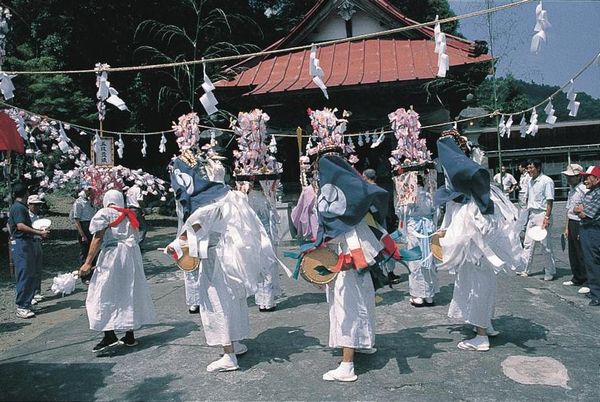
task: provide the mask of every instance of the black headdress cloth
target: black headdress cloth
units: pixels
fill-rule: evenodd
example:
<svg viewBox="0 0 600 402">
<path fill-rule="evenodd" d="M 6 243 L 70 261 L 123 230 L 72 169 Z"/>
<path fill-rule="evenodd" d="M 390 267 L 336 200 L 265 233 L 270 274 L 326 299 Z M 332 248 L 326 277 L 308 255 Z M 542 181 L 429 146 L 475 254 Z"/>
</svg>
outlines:
<svg viewBox="0 0 600 402">
<path fill-rule="evenodd" d="M 488 171 L 478 164 L 466 156 L 464 152 L 458 147 L 453 137 L 448 136 L 440 138 L 437 143 L 438 153 L 438 159 L 443 167 L 446 179 L 445 186 L 439 188 L 436 193 L 434 199 L 436 207 L 451 200 L 460 203 L 466 203 L 472 200 L 476 203 L 482 214 L 493 214 L 494 210 L 494 206 L 493 202 L 490 198 L 490 175 Z"/>
</svg>

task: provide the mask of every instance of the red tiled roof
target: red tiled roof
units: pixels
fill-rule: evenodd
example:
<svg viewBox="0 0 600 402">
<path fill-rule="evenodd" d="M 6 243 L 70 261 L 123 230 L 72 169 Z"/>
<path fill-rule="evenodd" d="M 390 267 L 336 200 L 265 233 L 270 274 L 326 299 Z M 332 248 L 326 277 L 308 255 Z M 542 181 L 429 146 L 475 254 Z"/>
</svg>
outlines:
<svg viewBox="0 0 600 402">
<path fill-rule="evenodd" d="M 415 40 L 399 39 L 369 39 L 355 42 L 346 42 L 319 47 L 317 54 L 325 74 L 324 81 L 328 88 L 357 85 L 435 79 L 437 71 L 437 56 L 434 52 L 435 44 L 433 40 L 419 39 Z M 222 88 L 233 87 L 249 87 L 248 95 L 297 91 L 317 88 L 309 74 L 309 61 L 310 49 L 275 56 L 261 61 L 252 67 L 237 74 L 232 81 L 220 81 L 215 85 Z M 481 55 L 474 57 L 464 48 L 448 46 L 447 51 L 451 68 L 462 65 L 482 62 L 491 60 L 490 55 Z"/>
</svg>

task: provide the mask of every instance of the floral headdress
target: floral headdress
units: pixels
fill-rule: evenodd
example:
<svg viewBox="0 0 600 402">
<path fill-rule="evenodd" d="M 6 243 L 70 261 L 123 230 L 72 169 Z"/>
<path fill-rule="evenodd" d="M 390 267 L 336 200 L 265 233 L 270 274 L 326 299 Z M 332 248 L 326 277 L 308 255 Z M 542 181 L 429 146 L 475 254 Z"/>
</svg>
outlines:
<svg viewBox="0 0 600 402">
<path fill-rule="evenodd" d="M 355 150 L 353 145 L 346 144 L 344 141 L 344 134 L 346 130 L 348 121 L 344 118 L 340 119 L 334 114 L 339 110 L 325 108 L 321 110 L 314 111 L 309 108 L 307 111 L 310 118 L 313 131 L 306 148 L 307 155 L 313 156 L 330 151 L 336 151 L 349 156 L 350 163 L 355 163 L 359 160 L 353 153 Z M 343 117 L 347 117 L 348 113 L 344 110 Z"/>
<path fill-rule="evenodd" d="M 407 111 L 403 108 L 399 108 L 394 112 L 388 115 L 391 127 L 397 140 L 397 145 L 396 149 L 392 151 L 392 155 L 389 160 L 392 166 L 393 170 L 398 171 L 405 164 L 418 165 L 426 163 L 431 161 L 431 154 L 427 148 L 425 138 L 419 138 L 421 125 L 419 121 L 419 115 L 411 109 Z"/>
<path fill-rule="evenodd" d="M 177 137 L 176 141 L 179 147 L 182 152 L 195 146 L 199 142 L 200 128 L 199 126 L 200 120 L 198 116 L 195 112 L 190 112 L 192 113 L 185 114 L 179 117 L 177 123 L 173 122 L 172 128 L 174 129 L 174 132 Z"/>
<path fill-rule="evenodd" d="M 268 115 L 259 109 L 255 109 L 250 112 L 239 112 L 237 120 L 231 121 L 231 126 L 237 136 L 238 150 L 233 152 L 235 160 L 234 173 L 237 176 L 250 176 L 278 174 L 282 172 L 282 166 L 275 157 L 277 150 L 275 138 L 272 134 L 268 139 L 266 123 L 270 119 Z"/>
</svg>

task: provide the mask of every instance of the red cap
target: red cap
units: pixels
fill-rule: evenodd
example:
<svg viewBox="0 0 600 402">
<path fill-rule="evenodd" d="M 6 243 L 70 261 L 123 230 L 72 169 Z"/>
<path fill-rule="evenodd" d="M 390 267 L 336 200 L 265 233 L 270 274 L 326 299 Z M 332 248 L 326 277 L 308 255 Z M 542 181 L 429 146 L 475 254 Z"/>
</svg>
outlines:
<svg viewBox="0 0 600 402">
<path fill-rule="evenodd" d="M 580 175 L 585 176 L 593 175 L 594 176 L 600 178 L 600 166 L 591 166 L 584 172 L 580 173 Z"/>
</svg>

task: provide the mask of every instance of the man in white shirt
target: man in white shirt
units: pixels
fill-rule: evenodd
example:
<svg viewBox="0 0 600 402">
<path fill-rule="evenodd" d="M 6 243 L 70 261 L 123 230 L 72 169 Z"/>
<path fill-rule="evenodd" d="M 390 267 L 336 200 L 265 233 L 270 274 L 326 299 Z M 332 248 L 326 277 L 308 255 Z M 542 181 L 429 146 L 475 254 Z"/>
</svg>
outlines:
<svg viewBox="0 0 600 402">
<path fill-rule="evenodd" d="M 517 182 L 513 175 L 506 171 L 507 170 L 505 166 L 502 165 L 501 172 L 496 174 L 493 179 L 495 183 L 501 187 L 504 193 L 510 197 L 510 195 L 514 190 L 516 188 Z"/>
<path fill-rule="evenodd" d="M 524 232 L 526 225 L 528 216 L 527 205 L 527 197 L 529 182 L 531 178 L 527 170 L 527 162 L 521 162 L 518 167 L 520 175 L 518 186 L 518 200 L 519 216 L 518 220 L 519 226 Z"/>
<path fill-rule="evenodd" d="M 529 214 L 527 225 L 525 238 L 523 246 L 524 250 L 525 270 L 519 274 L 522 276 L 528 276 L 531 272 L 531 263 L 534 251 L 536 241 L 532 239 L 529 235 L 531 229 L 538 226 L 545 230 L 550 231 L 552 220 L 551 216 L 554 198 L 554 183 L 552 179 L 542 173 L 542 163 L 538 160 L 533 160 L 528 163 L 528 171 L 531 177 L 528 188 L 527 203 L 527 207 Z M 555 259 L 550 244 L 549 236 L 547 236 L 538 242 L 542 245 L 542 253 L 545 259 L 545 263 L 544 268 L 545 270 L 544 281 L 551 281 L 555 278 L 556 272 L 556 268 Z"/>
<path fill-rule="evenodd" d="M 89 248 L 92 236 L 89 230 L 89 224 L 96 211 L 92 204 L 90 199 L 92 195 L 92 187 L 88 184 L 83 184 L 82 189 L 74 203 L 72 208 L 71 215 L 78 233 L 78 240 L 80 245 L 79 264 L 83 264 L 88 253 Z"/>
<path fill-rule="evenodd" d="M 568 242 L 569 260 L 572 273 L 572 279 L 562 283 L 566 286 L 581 286 L 578 292 L 583 294 L 591 292 L 588 286 L 586 285 L 587 281 L 586 269 L 583 257 L 583 252 L 579 237 L 581 219 L 574 211 L 575 206 L 581 204 L 584 197 L 588 191 L 581 179 L 581 173 L 585 171 L 582 166 L 578 164 L 570 164 L 562 173 L 566 178 L 570 188 L 566 205 L 567 221 L 563 234 Z"/>
</svg>

